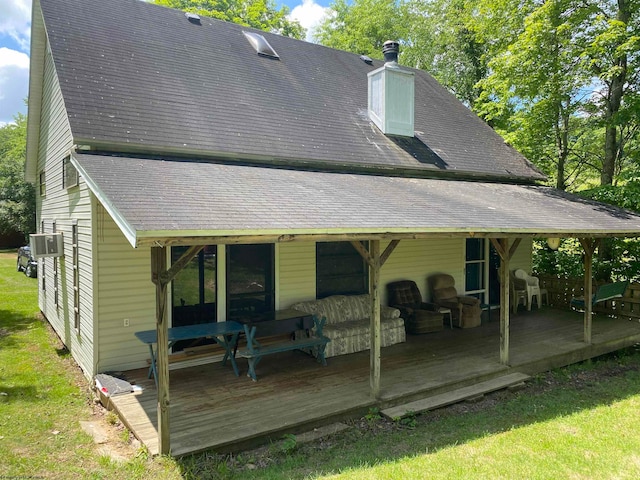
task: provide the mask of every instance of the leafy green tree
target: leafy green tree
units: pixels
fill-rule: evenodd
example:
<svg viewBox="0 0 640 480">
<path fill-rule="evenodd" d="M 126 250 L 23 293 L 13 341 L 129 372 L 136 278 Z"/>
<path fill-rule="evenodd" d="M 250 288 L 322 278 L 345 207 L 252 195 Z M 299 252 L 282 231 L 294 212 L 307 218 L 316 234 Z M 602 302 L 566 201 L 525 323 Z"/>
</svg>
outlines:
<svg viewBox="0 0 640 480">
<path fill-rule="evenodd" d="M 299 39 L 303 39 L 305 34 L 304 28 L 296 21 L 286 19 L 289 12 L 288 7 L 284 6 L 278 9 L 273 0 L 152 0 L 156 4 L 177 9 L 242 25 Z"/>
<path fill-rule="evenodd" d="M 523 26 L 509 44 L 488 63 L 492 74 L 480 82 L 482 87 L 478 108 L 479 113 L 496 124 L 507 139 L 554 178 L 557 189 L 566 189 L 571 174 L 567 172 L 568 162 L 579 163 L 581 156 L 577 151 L 586 124 L 580 116 L 587 94 L 585 88 L 589 85 L 590 76 L 581 59 L 582 51 L 579 28 L 592 13 L 589 9 L 575 7 L 573 0 L 549 0 L 540 5 L 530 2 L 525 10 L 529 12 L 524 19 Z M 521 3 L 514 0 L 505 0 L 511 4 Z"/>
<path fill-rule="evenodd" d="M 0 232 L 8 234 L 20 232 L 26 235 L 35 230 L 35 201 L 34 186 L 24 181 L 24 171 L 26 155 L 26 131 L 27 121 L 25 115 L 19 114 L 15 117 L 15 123 L 0 127 Z"/>
<path fill-rule="evenodd" d="M 369 56 L 373 58 L 382 58 L 382 46 L 386 40 L 396 40 L 406 44 L 407 31 L 404 19 L 404 10 L 396 0 L 356 0 L 352 3 L 346 0 L 335 0 L 330 7 L 335 14 L 326 17 L 316 31 L 315 40 L 324 45 L 329 47 Z M 403 48 L 400 55 L 404 55 Z"/>
<path fill-rule="evenodd" d="M 592 0 L 591 8 L 597 12 L 585 29 L 588 42 L 583 54 L 593 73 L 601 83 L 601 87 L 593 98 L 593 104 L 601 120 L 604 131 L 604 154 L 602 162 L 600 180 L 602 185 L 615 184 L 616 176 L 627 159 L 626 146 L 637 138 L 640 115 L 640 102 L 638 98 L 638 84 L 640 80 L 640 3 L 636 0 Z"/>
</svg>

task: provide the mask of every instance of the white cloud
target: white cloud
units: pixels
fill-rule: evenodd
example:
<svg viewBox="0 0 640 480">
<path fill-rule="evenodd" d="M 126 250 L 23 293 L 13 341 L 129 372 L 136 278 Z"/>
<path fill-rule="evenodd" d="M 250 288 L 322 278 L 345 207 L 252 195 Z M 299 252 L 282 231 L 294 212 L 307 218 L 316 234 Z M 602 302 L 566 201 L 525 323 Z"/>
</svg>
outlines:
<svg viewBox="0 0 640 480">
<path fill-rule="evenodd" d="M 29 49 L 31 15 L 31 0 L 0 0 L 0 11 L 2 14 L 0 17 L 0 35 L 7 35 L 13 39 L 20 47 L 26 53 Z"/>
<path fill-rule="evenodd" d="M 14 117 L 18 112 L 22 113 L 26 113 L 26 108 L 24 101 L 28 94 L 29 70 L 29 57 L 24 53 L 2 47 L 0 50 L 0 124 L 5 123 L 11 123 Z"/>
<path fill-rule="evenodd" d="M 319 25 L 326 15 L 330 14 L 331 10 L 329 7 L 324 7 L 320 5 L 313 0 L 303 0 L 303 3 L 294 7 L 288 17 L 293 20 L 297 20 L 307 31 L 306 41 L 311 41 L 315 28 Z"/>
</svg>

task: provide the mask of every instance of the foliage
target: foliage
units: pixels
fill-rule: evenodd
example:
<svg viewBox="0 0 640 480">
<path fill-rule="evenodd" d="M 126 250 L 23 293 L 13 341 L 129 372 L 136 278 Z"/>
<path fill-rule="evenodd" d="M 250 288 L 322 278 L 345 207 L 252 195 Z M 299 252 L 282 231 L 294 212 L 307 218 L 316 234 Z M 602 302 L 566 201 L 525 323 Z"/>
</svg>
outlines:
<svg viewBox="0 0 640 480">
<path fill-rule="evenodd" d="M 634 238 L 611 238 L 601 240 L 597 253 L 593 259 L 593 266 L 594 278 L 606 281 L 625 279 L 636 282 L 640 280 L 640 239 Z M 584 275 L 583 266 L 583 251 L 577 239 L 563 239 L 557 252 L 550 250 L 544 242 L 534 242 L 533 268 L 535 272 L 568 277 L 580 277 Z M 620 186 L 605 185 L 578 192 L 580 196 L 640 213 L 640 180 L 634 180 Z M 604 249 L 608 255 L 600 255 Z"/>
<path fill-rule="evenodd" d="M 26 116 L 19 114 L 15 117 L 15 123 L 10 124 L 0 127 L 0 233 L 6 233 L 21 232 L 27 234 L 35 230 L 35 199 L 34 186 L 24 181 L 24 172 L 26 156 L 26 131 L 27 121 Z"/>
<path fill-rule="evenodd" d="M 299 39 L 303 39 L 305 34 L 303 27 L 296 21 L 288 19 L 289 9 L 285 6 L 277 9 L 274 0 L 154 0 L 153 3 L 209 17 L 242 25 Z"/>
<path fill-rule="evenodd" d="M 316 31 L 314 39 L 326 46 L 376 58 L 382 58 L 382 46 L 386 40 L 396 40 L 403 41 L 406 37 L 406 31 L 404 18 L 404 11 L 399 3 L 394 0 L 359 0 L 352 3 L 346 0 L 335 0 L 331 5 L 334 14 L 326 17 Z"/>
</svg>

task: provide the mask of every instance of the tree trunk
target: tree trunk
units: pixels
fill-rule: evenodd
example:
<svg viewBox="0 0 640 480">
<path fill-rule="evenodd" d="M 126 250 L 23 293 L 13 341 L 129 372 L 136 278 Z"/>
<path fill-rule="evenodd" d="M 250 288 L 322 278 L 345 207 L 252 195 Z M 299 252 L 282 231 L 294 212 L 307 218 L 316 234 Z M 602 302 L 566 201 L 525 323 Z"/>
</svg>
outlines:
<svg viewBox="0 0 640 480">
<path fill-rule="evenodd" d="M 613 76 L 610 80 L 609 89 L 605 112 L 605 153 L 601 175 L 601 185 L 612 185 L 614 181 L 616 162 L 618 158 L 619 147 L 618 142 L 618 133 L 615 121 L 621 105 L 624 93 L 624 86 L 627 80 L 627 56 L 624 54 L 614 59 L 614 65 L 618 73 Z M 617 0 L 618 7 L 617 20 L 627 25 L 630 18 L 630 6 L 628 0 Z"/>
</svg>

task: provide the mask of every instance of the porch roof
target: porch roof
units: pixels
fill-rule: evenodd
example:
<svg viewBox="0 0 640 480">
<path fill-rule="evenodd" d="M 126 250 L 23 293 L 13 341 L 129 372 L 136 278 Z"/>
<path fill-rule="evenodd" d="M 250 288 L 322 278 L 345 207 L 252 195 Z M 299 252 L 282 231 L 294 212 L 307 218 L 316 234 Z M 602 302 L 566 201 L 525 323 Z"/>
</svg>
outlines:
<svg viewBox="0 0 640 480">
<path fill-rule="evenodd" d="M 72 161 L 93 192 L 114 219 L 133 246 L 243 242 L 254 243 L 299 239 L 412 238 L 436 236 L 462 237 L 547 236 L 573 237 L 640 236 L 640 216 L 628 211 L 588 200 L 549 187 L 423 178 L 411 178 L 288 169 L 163 158 L 136 158 L 75 152 Z"/>
</svg>

